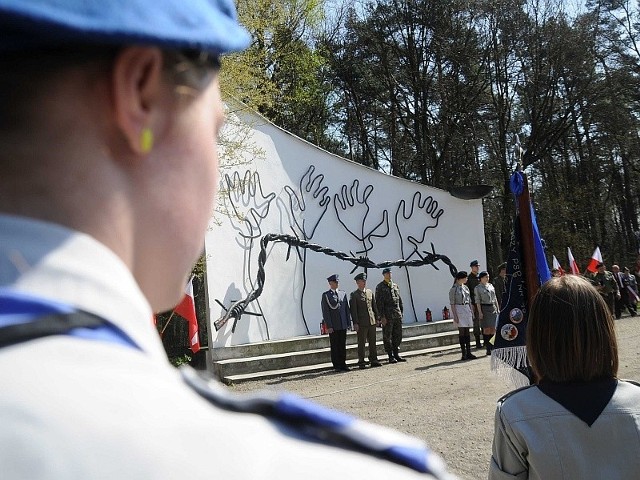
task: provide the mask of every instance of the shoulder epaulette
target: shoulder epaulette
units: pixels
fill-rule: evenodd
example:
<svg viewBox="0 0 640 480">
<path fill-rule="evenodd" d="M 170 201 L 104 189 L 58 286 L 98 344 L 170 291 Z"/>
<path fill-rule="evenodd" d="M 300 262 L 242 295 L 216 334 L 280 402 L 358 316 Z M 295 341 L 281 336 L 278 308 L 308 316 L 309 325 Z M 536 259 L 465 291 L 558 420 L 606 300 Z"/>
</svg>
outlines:
<svg viewBox="0 0 640 480">
<path fill-rule="evenodd" d="M 507 399 L 516 394 L 524 390 L 534 387 L 536 385 L 529 385 L 522 387 L 512 391 L 506 394 L 500 398 L 498 399 L 497 403 L 500 404 L 504 403 Z"/>
<path fill-rule="evenodd" d="M 624 379 L 619 379 L 619 381 L 632 384 L 636 386 L 640 387 L 640 383 L 636 381 L 632 380 Z"/>
<path fill-rule="evenodd" d="M 181 366 L 180 371 L 185 382 L 201 396 L 217 407 L 236 412 L 258 414 L 287 425 L 305 439 L 374 456 L 433 476 L 438 479 L 449 478 L 443 461 L 429 450 L 421 440 L 384 427 L 376 426 L 352 416 L 320 405 L 292 394 L 277 394 L 273 392 L 265 392 L 240 395 L 229 391 L 217 381 L 204 372 L 199 372 L 188 366 Z"/>
</svg>

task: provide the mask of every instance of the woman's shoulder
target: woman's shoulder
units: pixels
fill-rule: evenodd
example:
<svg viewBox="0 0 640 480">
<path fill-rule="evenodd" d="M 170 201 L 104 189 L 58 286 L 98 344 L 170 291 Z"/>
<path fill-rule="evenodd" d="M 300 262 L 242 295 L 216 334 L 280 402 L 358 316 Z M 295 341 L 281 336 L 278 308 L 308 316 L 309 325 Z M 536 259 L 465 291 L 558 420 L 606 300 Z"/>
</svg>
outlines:
<svg viewBox="0 0 640 480">
<path fill-rule="evenodd" d="M 524 392 L 526 392 L 532 388 L 536 386 L 534 385 L 529 385 L 514 390 L 504 395 L 500 398 L 497 400 L 498 405 L 502 405 L 506 402 L 518 395 L 525 394 Z"/>
</svg>

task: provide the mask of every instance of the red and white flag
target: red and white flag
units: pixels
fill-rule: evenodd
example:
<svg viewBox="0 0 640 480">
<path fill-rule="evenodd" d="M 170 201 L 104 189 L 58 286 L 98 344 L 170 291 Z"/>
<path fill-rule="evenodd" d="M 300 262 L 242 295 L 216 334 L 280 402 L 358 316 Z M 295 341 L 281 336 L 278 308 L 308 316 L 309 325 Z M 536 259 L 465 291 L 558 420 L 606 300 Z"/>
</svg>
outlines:
<svg viewBox="0 0 640 480">
<path fill-rule="evenodd" d="M 553 256 L 552 265 L 553 265 L 552 269 L 557 269 L 560 273 L 560 275 L 564 275 L 565 273 L 562 267 L 554 254 Z"/>
<path fill-rule="evenodd" d="M 603 263 L 602 256 L 599 247 L 596 247 L 595 251 L 593 252 L 592 257 L 590 261 L 588 266 L 585 268 L 590 272 L 595 273 L 597 270 L 597 264 L 602 263 Z"/>
<path fill-rule="evenodd" d="M 569 247 L 567 248 L 568 252 L 568 256 L 571 273 L 574 274 L 579 275 L 580 273 L 578 266 L 575 260 Z"/>
<path fill-rule="evenodd" d="M 195 308 L 195 304 L 193 291 L 192 276 L 185 289 L 185 295 L 181 302 L 173 311 L 178 314 L 188 321 L 189 325 L 189 334 L 190 347 L 193 353 L 197 353 L 200 349 L 199 332 Z"/>
</svg>

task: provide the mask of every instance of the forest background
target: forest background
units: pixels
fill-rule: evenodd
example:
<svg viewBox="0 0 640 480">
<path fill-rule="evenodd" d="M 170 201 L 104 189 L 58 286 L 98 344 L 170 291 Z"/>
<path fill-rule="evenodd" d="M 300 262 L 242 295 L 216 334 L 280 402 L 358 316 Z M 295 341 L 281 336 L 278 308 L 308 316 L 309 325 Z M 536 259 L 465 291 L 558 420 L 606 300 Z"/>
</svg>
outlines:
<svg viewBox="0 0 640 480">
<path fill-rule="evenodd" d="M 513 223 L 514 201 L 507 184 L 520 159 L 530 182 L 531 195 L 548 256 L 555 255 L 567 270 L 567 246 L 583 269 L 598 245 L 606 263 L 636 268 L 640 243 L 640 9 L 637 1 L 601 0 L 572 1 L 545 0 L 237 0 L 239 17 L 254 39 L 247 51 L 223 59 L 221 84 L 225 98 L 239 100 L 280 127 L 328 151 L 386 173 L 445 190 L 460 186 L 491 185 L 493 190 L 483 201 L 488 269 L 492 272 L 505 259 Z"/>
</svg>

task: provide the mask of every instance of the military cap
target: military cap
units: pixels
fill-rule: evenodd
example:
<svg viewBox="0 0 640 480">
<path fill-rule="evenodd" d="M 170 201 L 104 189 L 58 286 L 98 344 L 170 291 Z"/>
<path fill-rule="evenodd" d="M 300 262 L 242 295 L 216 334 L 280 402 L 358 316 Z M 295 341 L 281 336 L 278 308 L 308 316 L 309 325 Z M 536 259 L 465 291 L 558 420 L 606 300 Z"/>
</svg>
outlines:
<svg viewBox="0 0 640 480">
<path fill-rule="evenodd" d="M 481 271 L 478 276 L 478 278 L 482 278 L 489 275 L 487 271 Z"/>
<path fill-rule="evenodd" d="M 385 273 L 389 273 L 391 272 L 391 268 L 387 267 L 383 269 L 382 272 L 383 276 Z"/>
<path fill-rule="evenodd" d="M 507 264 L 505 263 L 507 262 L 504 262 L 498 266 L 498 271 L 500 271 L 504 269 L 506 269 Z"/>
<path fill-rule="evenodd" d="M 604 263 L 600 262 L 598 264 L 597 262 L 596 268 L 600 268 L 604 266 Z"/>
<path fill-rule="evenodd" d="M 479 264 L 478 260 L 472 260 L 470 263 L 470 267 L 478 266 Z"/>
<path fill-rule="evenodd" d="M 367 280 L 367 274 L 363 272 L 360 273 L 354 277 L 355 282 L 356 281 L 361 280 Z"/>
<path fill-rule="evenodd" d="M 458 271 L 455 276 L 455 278 L 456 280 L 464 278 L 467 278 L 468 274 L 466 271 Z"/>
<path fill-rule="evenodd" d="M 330 282 L 338 282 L 339 276 L 338 274 L 333 274 L 327 278 L 327 281 Z"/>
<path fill-rule="evenodd" d="M 233 0 L 202 0 L 198 1 L 152 0 L 0 0 L 0 28 L 3 32 L 0 41 L 0 51 L 17 52 L 36 48 L 78 44 L 113 45 L 152 45 L 167 49 L 204 51 L 215 55 L 244 49 L 249 45 L 250 37 L 244 28 L 238 24 Z"/>
</svg>

